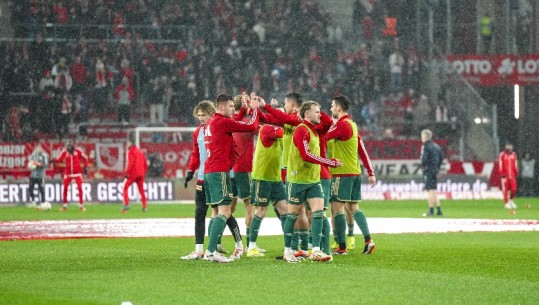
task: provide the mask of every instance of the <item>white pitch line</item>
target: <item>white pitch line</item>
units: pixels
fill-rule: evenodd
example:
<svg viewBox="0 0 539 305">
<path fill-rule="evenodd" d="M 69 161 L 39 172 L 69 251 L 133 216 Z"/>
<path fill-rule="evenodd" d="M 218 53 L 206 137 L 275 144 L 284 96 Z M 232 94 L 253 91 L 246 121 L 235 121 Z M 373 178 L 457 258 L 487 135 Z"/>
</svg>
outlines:
<svg viewBox="0 0 539 305">
<path fill-rule="evenodd" d="M 15 239 L 77 238 L 94 237 L 189 237 L 194 236 L 194 219 L 182 218 L 161 218 L 159 219 L 86 220 L 65 221 L 22 221 L 0 222 L 0 240 Z M 371 233 L 375 234 L 426 233 L 467 232 L 535 231 L 539 231 L 539 220 L 508 220 L 474 219 L 426 218 L 369 218 L 368 221 Z M 259 234 L 265 236 L 282 234 L 280 221 L 275 217 L 264 219 Z M 245 232 L 244 218 L 237 218 L 241 232 Z M 224 235 L 231 235 L 229 230 L 225 229 Z M 356 225 L 356 232 L 360 232 Z"/>
</svg>

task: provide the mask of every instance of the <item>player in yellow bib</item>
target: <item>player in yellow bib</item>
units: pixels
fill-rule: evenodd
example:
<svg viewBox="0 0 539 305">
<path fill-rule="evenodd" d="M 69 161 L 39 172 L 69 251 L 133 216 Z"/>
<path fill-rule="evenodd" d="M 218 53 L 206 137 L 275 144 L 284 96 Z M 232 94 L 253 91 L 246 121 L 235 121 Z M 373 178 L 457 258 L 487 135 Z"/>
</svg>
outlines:
<svg viewBox="0 0 539 305">
<path fill-rule="evenodd" d="M 253 163 L 251 193 L 251 203 L 254 207 L 254 213 L 249 230 L 249 239 L 247 257 L 259 257 L 264 255 L 259 249 L 256 244 L 259 230 L 262 222 L 267 212 L 268 207 L 271 203 L 277 211 L 282 225 L 287 217 L 287 211 L 285 189 L 281 179 L 280 163 L 283 150 L 283 128 L 267 124 L 260 129 L 255 151 Z M 267 121 L 271 115 L 261 113 L 261 121 Z"/>
<path fill-rule="evenodd" d="M 363 254 L 371 254 L 375 247 L 375 243 L 371 238 L 369 229 L 365 215 L 358 208 L 358 203 L 361 199 L 361 169 L 359 163 L 358 154 L 361 159 L 368 173 L 368 181 L 372 188 L 376 184 L 376 180 L 369 157 L 359 134 L 356 123 L 352 121 L 348 113 L 350 102 L 348 98 L 344 96 L 338 96 L 333 99 L 331 109 L 332 115 L 337 121 L 333 127 L 329 130 L 326 136 L 327 140 L 332 142 L 331 157 L 341 160 L 345 166 L 329 169 L 332 175 L 331 200 L 332 215 L 334 218 L 335 230 L 339 245 L 338 249 L 332 253 L 340 256 L 348 254 L 347 250 L 345 233 L 346 229 L 346 222 L 344 212 L 345 208 L 349 211 L 361 230 L 365 240 Z"/>
<path fill-rule="evenodd" d="M 324 199 L 322 187 L 320 180 L 321 165 L 324 164 L 330 167 L 338 167 L 343 165 L 338 159 L 328 159 L 320 156 L 320 144 L 318 134 L 314 126 L 320 123 L 320 106 L 317 102 L 311 101 L 303 103 L 300 108 L 300 117 L 304 120 L 296 128 L 293 134 L 292 143 L 288 154 L 287 175 L 288 188 L 287 192 L 288 200 L 288 215 L 284 225 L 284 239 L 285 246 L 283 258 L 288 262 L 299 262 L 298 258 L 294 256 L 294 252 L 291 248 L 291 243 L 295 224 L 303 205 L 308 204 L 312 212 L 312 220 L 311 229 L 313 238 L 312 243 L 312 252 L 309 258 L 314 261 L 331 261 L 331 257 L 320 250 L 320 243 L 325 215 L 324 210 Z"/>
</svg>

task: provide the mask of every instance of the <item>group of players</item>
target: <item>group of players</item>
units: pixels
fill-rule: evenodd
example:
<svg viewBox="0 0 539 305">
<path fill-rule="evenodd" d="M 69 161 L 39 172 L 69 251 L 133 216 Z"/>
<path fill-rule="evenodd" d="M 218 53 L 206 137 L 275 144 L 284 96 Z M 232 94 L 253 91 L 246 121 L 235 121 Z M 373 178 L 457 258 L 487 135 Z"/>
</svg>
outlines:
<svg viewBox="0 0 539 305">
<path fill-rule="evenodd" d="M 274 100 L 269 105 L 260 97 L 253 94 L 234 97 L 222 94 L 216 98 L 215 103 L 203 101 L 196 106 L 192 114 L 202 122 L 193 135 L 193 149 L 185 185 L 197 175 L 195 221 L 195 251 L 181 258 L 185 260 L 202 259 L 224 263 L 239 259 L 244 253 L 243 244 L 234 213 L 238 197 L 243 200 L 246 208 L 247 257 L 262 257 L 266 251 L 257 246 L 258 233 L 269 206 L 272 205 L 281 222 L 284 239 L 283 260 L 294 263 L 306 258 L 323 262 L 332 260 L 332 255 L 348 255 L 348 250 L 355 247 L 353 232 L 354 220 L 361 230 L 364 238 L 363 254 L 370 254 L 375 250 L 375 244 L 370 235 L 365 215 L 358 208 L 358 203 L 361 198 L 361 178 L 360 157 L 367 171 L 369 184 L 374 187 L 376 180 L 369 157 L 359 134 L 357 125 L 349 116 L 350 101 L 344 96 L 334 97 L 331 106 L 331 116 L 321 111 L 321 105 L 314 101 L 304 101 L 299 93 L 291 93 L 286 96 L 284 109 L 272 108 L 278 102 Z M 227 258 L 220 240 L 226 225 L 230 228 L 236 243 L 234 253 Z M 209 243 L 204 252 L 205 219 L 208 206 L 212 207 L 212 216 L 208 227 Z M 330 227 L 333 227 L 334 243 L 330 245 Z M 325 211 L 331 206 L 331 225 Z"/>
<path fill-rule="evenodd" d="M 364 237 L 363 254 L 371 254 L 376 246 L 371 238 L 365 215 L 357 208 L 361 196 L 361 177 L 360 158 L 368 174 L 368 182 L 372 187 L 377 183 L 370 160 L 356 125 L 349 116 L 350 101 L 344 96 L 335 97 L 331 104 L 331 116 L 321 111 L 318 102 L 304 101 L 299 93 L 291 93 L 286 96 L 284 108 L 272 107 L 279 104 L 275 99 L 269 104 L 255 94 L 235 96 L 219 95 L 214 103 L 206 100 L 198 103 L 192 114 L 201 121 L 193 136 L 193 147 L 185 187 L 197 172 L 195 223 L 195 251 L 181 258 L 185 260 L 202 259 L 219 262 L 229 262 L 240 258 L 244 253 L 242 237 L 234 213 L 238 198 L 242 199 L 246 210 L 247 257 L 264 256 L 265 250 L 257 246 L 258 232 L 271 204 L 280 221 L 284 236 L 284 261 L 297 262 L 307 258 L 316 261 L 330 261 L 333 255 L 347 255 L 349 250 L 355 248 L 354 225 L 358 225 Z M 82 178 L 88 168 L 88 157 L 71 141 L 67 141 L 66 146 L 55 161 L 66 165 L 63 181 L 63 204 L 61 210 L 66 212 L 68 187 L 73 179 L 77 185 L 80 211 L 86 211 L 83 202 Z M 128 151 L 123 194 L 124 204 L 121 213 L 129 211 L 128 187 L 136 182 L 141 198 L 143 211 L 147 212 L 147 202 L 143 187 L 144 177 L 148 168 L 144 154 L 135 144 L 132 136 L 128 140 Z M 438 215 L 442 215 L 439 201 L 436 197 L 436 177 L 442 157 L 429 158 L 441 152 L 431 140 L 432 132 L 423 130 L 422 163 L 424 174 L 429 195 L 429 216 L 434 215 L 434 205 Z M 505 208 L 517 209 L 513 199 L 516 193 L 517 160 L 511 144 L 500 154 L 498 163 L 501 174 Z M 31 200 L 35 202 L 34 187 L 38 186 L 41 202 L 45 201 L 43 181 L 49 158 L 39 143 L 28 160 L 31 170 L 29 191 Z M 235 240 L 235 250 L 229 259 L 221 254 L 227 252 L 220 242 L 225 226 L 229 227 Z M 204 253 L 205 219 L 209 205 L 213 210 L 208 228 L 209 244 Z M 325 212 L 331 206 L 331 226 Z M 333 228 L 334 240 L 330 247 L 330 227 Z"/>
</svg>

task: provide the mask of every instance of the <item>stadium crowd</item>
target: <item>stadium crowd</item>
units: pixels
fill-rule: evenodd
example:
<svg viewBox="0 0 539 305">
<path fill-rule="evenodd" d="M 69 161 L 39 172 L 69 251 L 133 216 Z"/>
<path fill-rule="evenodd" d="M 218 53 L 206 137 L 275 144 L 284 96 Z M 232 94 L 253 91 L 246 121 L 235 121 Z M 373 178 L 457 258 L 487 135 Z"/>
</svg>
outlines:
<svg viewBox="0 0 539 305">
<path fill-rule="evenodd" d="M 87 122 L 94 112 L 100 117 L 116 121 L 106 114 L 119 112 L 117 121 L 130 121 L 131 111 L 148 108 L 152 123 L 157 124 L 176 121 L 190 125 L 194 123 L 187 110 L 203 99 L 210 99 L 222 92 L 254 91 L 265 97 L 282 97 L 288 92 L 301 92 L 307 97 L 328 103 L 334 95 L 344 94 L 350 97 L 356 110 L 353 114 L 365 129 L 380 137 L 382 133 L 379 124 L 385 100 L 394 100 L 408 113 L 420 100 L 420 59 L 418 50 L 403 43 L 403 38 L 383 35 L 384 17 L 382 11 L 376 9 L 377 1 L 369 1 L 372 7 L 368 10 L 357 1 L 354 14 L 357 24 L 357 42 L 352 49 L 344 45 L 342 29 L 319 6 L 317 1 L 241 1 L 237 0 L 205 1 L 188 0 L 134 1 L 85 0 L 77 1 L 25 1 L 10 1 L 12 30 L 15 37 L 26 38 L 0 44 L 2 50 L 0 83 L 2 95 L 11 98 L 3 99 L 4 139 L 10 141 L 34 140 L 42 134 L 55 134 L 59 139 L 69 135 L 69 123 Z M 427 106 L 427 113 L 433 116 L 434 108 Z M 403 94 L 412 88 L 412 95 Z M 415 131 L 401 133 L 415 135 Z"/>
</svg>

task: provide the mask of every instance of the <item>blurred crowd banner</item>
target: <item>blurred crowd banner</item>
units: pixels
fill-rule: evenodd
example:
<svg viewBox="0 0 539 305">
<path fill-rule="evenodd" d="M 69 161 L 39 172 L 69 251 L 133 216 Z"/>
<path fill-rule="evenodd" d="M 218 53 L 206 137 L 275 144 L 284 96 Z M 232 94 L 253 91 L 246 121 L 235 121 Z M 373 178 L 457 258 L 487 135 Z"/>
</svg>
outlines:
<svg viewBox="0 0 539 305">
<path fill-rule="evenodd" d="M 451 68 L 473 85 L 487 86 L 520 85 L 534 85 L 539 84 L 539 54 L 519 55 L 478 55 L 446 55 Z"/>
</svg>

